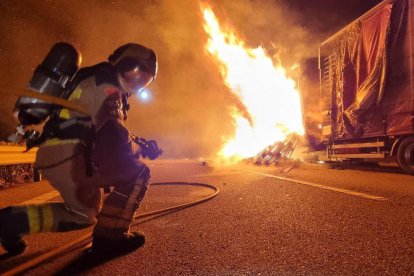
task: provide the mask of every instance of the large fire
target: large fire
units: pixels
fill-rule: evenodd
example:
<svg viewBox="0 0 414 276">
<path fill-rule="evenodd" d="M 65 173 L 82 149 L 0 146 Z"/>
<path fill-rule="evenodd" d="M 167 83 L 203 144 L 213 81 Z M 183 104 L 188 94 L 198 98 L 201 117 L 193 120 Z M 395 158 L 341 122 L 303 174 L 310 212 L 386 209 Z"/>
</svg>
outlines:
<svg viewBox="0 0 414 276">
<path fill-rule="evenodd" d="M 216 59 L 219 65 L 221 74 L 226 85 L 230 90 L 240 101 L 244 107 L 231 107 L 231 114 L 234 120 L 236 130 L 235 136 L 227 139 L 218 155 L 223 158 L 235 160 L 254 156 L 261 150 L 277 141 L 282 141 L 291 133 L 303 134 L 303 130 L 300 97 L 295 87 L 295 82 L 286 76 L 286 71 L 280 66 L 275 66 L 271 58 L 261 46 L 255 49 L 246 47 L 244 42 L 227 26 L 225 30 L 220 25 L 217 18 L 210 7 L 204 4 L 201 6 L 205 22 L 204 28 L 209 37 L 206 46 L 207 51 Z"/>
</svg>

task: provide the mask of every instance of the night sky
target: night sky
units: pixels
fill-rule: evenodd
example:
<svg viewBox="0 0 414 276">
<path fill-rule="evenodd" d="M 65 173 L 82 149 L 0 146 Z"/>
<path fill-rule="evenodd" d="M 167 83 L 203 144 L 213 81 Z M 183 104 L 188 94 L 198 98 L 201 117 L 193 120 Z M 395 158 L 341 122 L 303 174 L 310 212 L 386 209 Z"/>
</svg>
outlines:
<svg viewBox="0 0 414 276">
<path fill-rule="evenodd" d="M 153 0 L 72 1 L 54 0 L 1 0 L 0 5 L 0 94 L 1 98 L 0 117 L 0 138 L 5 139 L 17 123 L 12 116 L 12 111 L 19 89 L 26 87 L 34 69 L 43 59 L 52 45 L 59 41 L 65 41 L 74 45 L 83 55 L 82 66 L 88 66 L 105 60 L 116 47 L 129 42 L 140 43 L 155 50 L 159 59 L 159 74 L 157 79 L 149 88 L 152 93 L 152 101 L 144 104 L 135 99 L 131 99 L 131 109 L 127 123 L 130 130 L 140 136 L 156 139 L 164 149 L 166 157 L 175 158 L 209 158 L 219 149 L 225 137 L 232 134 L 234 129 L 227 107 L 235 100 L 223 83 L 217 67 L 204 49 L 207 37 L 203 30 L 199 2 L 194 0 L 159 1 Z M 290 66 L 304 57 L 316 56 L 318 44 L 381 1 L 375 0 L 266 0 L 260 1 L 244 0 L 209 1 L 222 22 L 230 24 L 249 47 L 264 46 L 271 55 L 278 55 L 284 66 Z"/>
</svg>

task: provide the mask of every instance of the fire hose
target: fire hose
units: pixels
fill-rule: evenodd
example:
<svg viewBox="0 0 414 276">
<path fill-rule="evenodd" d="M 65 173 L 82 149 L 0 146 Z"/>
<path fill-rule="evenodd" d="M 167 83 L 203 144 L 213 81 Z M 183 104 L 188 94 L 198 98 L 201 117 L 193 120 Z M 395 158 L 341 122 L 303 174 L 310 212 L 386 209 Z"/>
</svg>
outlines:
<svg viewBox="0 0 414 276">
<path fill-rule="evenodd" d="M 91 248 L 92 242 L 92 230 L 78 238 L 59 247 L 54 248 L 48 252 L 38 256 L 7 271 L 2 274 L 4 276 L 20 274 L 30 269 L 38 266 L 58 257 L 69 253 L 73 250 L 81 248 L 83 250 L 87 250 Z M 160 215 L 167 214 L 187 208 L 203 203 L 212 199 L 218 195 L 220 191 L 218 187 L 209 184 L 203 183 L 181 182 L 162 182 L 158 183 L 153 183 L 149 186 L 192 186 L 208 188 L 214 191 L 214 193 L 201 199 L 186 203 L 141 214 L 136 216 L 134 221 L 131 226 L 139 224 L 138 219 Z"/>
</svg>

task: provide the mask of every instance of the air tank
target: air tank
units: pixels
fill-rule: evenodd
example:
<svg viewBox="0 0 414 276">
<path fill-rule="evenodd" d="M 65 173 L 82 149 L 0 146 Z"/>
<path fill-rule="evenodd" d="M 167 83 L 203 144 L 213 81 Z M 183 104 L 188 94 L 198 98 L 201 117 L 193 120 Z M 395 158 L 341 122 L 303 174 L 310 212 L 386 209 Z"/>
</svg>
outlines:
<svg viewBox="0 0 414 276">
<path fill-rule="evenodd" d="M 28 88 L 34 92 L 46 94 L 57 97 L 62 97 L 65 91 L 69 86 L 70 82 L 73 78 L 79 67 L 81 62 L 81 55 L 72 45 L 64 42 L 59 42 L 53 46 L 41 64 L 37 66 L 31 79 L 28 84 Z M 38 124 L 44 121 L 48 116 L 55 109 L 55 105 L 35 98 L 27 97 L 20 97 L 15 104 L 15 108 L 19 122 L 23 125 L 27 125 Z"/>
</svg>

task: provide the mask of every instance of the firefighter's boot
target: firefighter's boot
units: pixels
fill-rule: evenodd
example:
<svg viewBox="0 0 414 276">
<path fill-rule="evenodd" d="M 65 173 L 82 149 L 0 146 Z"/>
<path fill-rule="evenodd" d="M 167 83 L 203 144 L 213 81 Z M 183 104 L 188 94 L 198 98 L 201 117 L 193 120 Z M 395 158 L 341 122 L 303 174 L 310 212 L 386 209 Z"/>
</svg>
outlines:
<svg viewBox="0 0 414 276">
<path fill-rule="evenodd" d="M 0 210 L 0 242 L 3 247 L 9 254 L 13 255 L 17 255 L 23 252 L 27 246 L 26 242 L 22 238 L 23 234 L 27 234 L 29 231 L 29 226 L 27 214 L 23 211 L 21 207 L 8 207 Z"/>
</svg>

